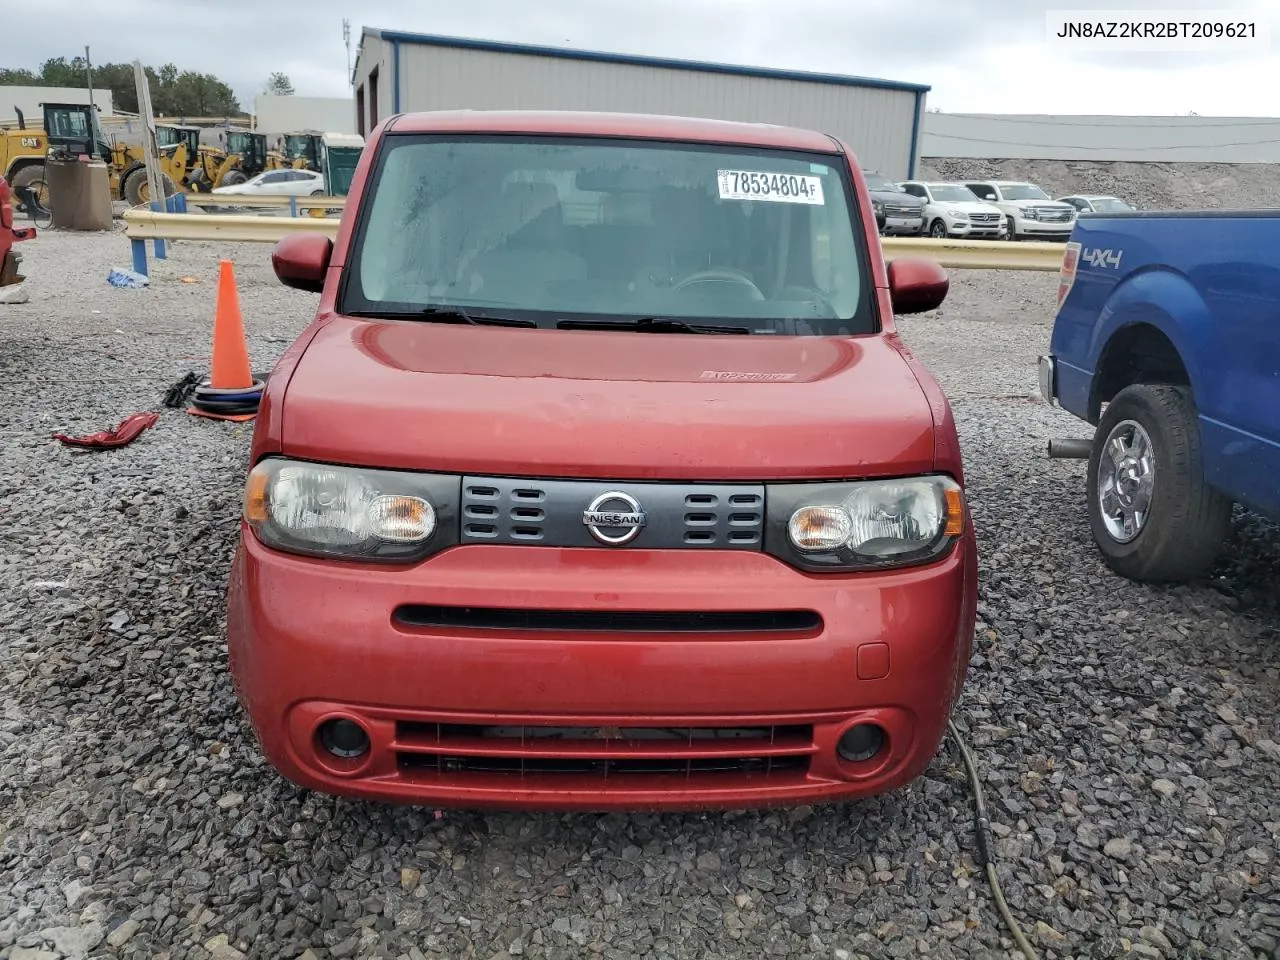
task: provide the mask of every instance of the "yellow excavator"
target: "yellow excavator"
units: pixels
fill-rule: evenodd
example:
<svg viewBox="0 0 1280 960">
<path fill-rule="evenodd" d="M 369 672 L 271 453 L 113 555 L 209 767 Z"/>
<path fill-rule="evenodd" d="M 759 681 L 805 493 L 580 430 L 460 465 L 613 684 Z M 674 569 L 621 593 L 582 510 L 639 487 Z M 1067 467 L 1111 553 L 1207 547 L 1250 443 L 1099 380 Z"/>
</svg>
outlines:
<svg viewBox="0 0 1280 960">
<path fill-rule="evenodd" d="M 285 134 L 280 140 L 278 149 L 283 156 L 287 166 L 293 169 L 308 170 L 319 172 L 321 168 L 321 146 L 322 134 L 315 132 Z"/>
<path fill-rule="evenodd" d="M 22 111 L 17 111 L 17 128 L 5 130 L 0 142 L 4 144 L 0 168 L 13 187 L 30 187 L 40 201 L 47 206 L 48 198 L 44 167 L 47 158 L 89 155 L 102 160 L 107 165 L 112 198 L 125 200 L 132 204 L 145 203 L 149 194 L 145 165 L 145 152 L 140 145 L 123 143 L 105 136 L 97 120 L 96 108 L 86 104 L 42 103 L 43 121 L 41 128 L 28 128 Z M 175 193 L 185 177 L 187 151 L 184 142 L 175 142 L 160 148 L 161 180 L 167 195 Z"/>
</svg>

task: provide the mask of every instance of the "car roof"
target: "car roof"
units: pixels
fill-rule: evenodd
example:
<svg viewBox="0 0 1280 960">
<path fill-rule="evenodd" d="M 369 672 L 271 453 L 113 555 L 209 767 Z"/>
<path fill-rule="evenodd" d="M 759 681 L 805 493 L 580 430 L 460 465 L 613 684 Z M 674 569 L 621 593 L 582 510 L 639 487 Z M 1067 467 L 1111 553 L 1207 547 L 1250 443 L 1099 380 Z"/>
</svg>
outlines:
<svg viewBox="0 0 1280 960">
<path fill-rule="evenodd" d="M 839 153 L 839 148 L 833 138 L 819 131 L 768 124 L 663 115 L 581 111 L 518 111 L 449 110 L 402 114 L 389 119 L 386 129 L 387 134 L 420 133 L 492 133 L 622 137 L 692 141 Z"/>
</svg>

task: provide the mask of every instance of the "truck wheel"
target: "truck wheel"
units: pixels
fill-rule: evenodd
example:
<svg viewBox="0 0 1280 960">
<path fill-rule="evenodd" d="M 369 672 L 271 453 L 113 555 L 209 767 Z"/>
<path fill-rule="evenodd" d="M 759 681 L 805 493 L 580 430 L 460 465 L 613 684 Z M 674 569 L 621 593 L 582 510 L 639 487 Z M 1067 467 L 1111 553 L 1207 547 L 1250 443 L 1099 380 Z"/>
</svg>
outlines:
<svg viewBox="0 0 1280 960">
<path fill-rule="evenodd" d="M 129 201 L 135 205 L 148 205 L 150 201 L 150 184 L 144 168 L 134 172 L 141 175 L 132 187 L 137 199 Z M 166 198 L 173 195 L 177 192 L 177 188 L 172 179 L 166 174 L 162 173 L 160 178 L 162 189 Z"/>
<path fill-rule="evenodd" d="M 11 203 L 15 210 L 20 202 L 17 192 L 17 187 L 29 187 L 43 207 L 49 208 L 49 195 L 43 165 L 37 164 L 32 164 L 24 167 L 14 174 L 10 185 L 12 189 Z"/>
<path fill-rule="evenodd" d="M 1139 582 L 1188 581 L 1201 575 L 1213 564 L 1230 529 L 1232 502 L 1206 483 L 1195 407 L 1188 388 L 1163 385 L 1134 385 L 1121 390 L 1106 408 L 1097 429 L 1087 471 L 1088 515 L 1093 536 L 1109 568 L 1122 576 Z"/>
</svg>

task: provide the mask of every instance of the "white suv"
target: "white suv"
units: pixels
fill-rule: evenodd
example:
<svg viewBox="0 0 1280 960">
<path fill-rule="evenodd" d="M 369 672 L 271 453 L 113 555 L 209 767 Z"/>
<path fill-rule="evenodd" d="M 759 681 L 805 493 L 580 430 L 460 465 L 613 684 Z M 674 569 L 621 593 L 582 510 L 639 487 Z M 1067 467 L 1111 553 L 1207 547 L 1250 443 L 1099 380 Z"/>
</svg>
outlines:
<svg viewBox="0 0 1280 960">
<path fill-rule="evenodd" d="M 980 200 L 968 187 L 958 183 L 911 181 L 905 181 L 899 184 L 904 191 L 924 200 L 926 205 L 924 210 L 925 232 L 935 238 L 960 237 L 998 239 L 1006 233 L 1005 216 L 998 207 Z"/>
<path fill-rule="evenodd" d="M 1018 240 L 1026 237 L 1065 241 L 1070 237 L 1076 218 L 1076 210 L 1068 204 L 1055 201 L 1037 186 L 1028 182 L 995 180 L 991 181 L 966 181 L 965 185 L 980 199 L 995 205 L 1007 216 L 1009 227 L 1009 240 Z"/>
</svg>

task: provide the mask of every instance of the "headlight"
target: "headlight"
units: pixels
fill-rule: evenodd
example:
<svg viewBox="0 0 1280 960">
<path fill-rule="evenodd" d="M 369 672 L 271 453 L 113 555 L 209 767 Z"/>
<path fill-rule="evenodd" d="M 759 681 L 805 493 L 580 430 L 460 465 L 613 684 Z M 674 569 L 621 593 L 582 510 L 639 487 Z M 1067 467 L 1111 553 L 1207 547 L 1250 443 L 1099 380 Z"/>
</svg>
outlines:
<svg viewBox="0 0 1280 960">
<path fill-rule="evenodd" d="M 455 526 L 460 487 L 460 477 L 356 468 L 274 458 L 260 461 L 248 474 L 243 507 L 244 517 L 260 540 L 270 547 L 299 554 L 385 562 L 408 562 L 456 542 Z"/>
<path fill-rule="evenodd" d="M 849 571 L 911 565 L 927 562 L 942 556 L 964 532 L 966 520 L 964 496 L 959 484 L 947 476 L 935 476 L 841 483 L 771 485 L 769 489 L 769 533 L 767 550 L 799 567 L 812 570 Z"/>
</svg>

